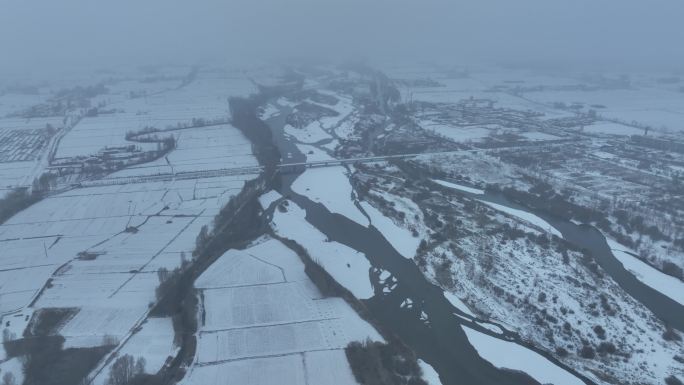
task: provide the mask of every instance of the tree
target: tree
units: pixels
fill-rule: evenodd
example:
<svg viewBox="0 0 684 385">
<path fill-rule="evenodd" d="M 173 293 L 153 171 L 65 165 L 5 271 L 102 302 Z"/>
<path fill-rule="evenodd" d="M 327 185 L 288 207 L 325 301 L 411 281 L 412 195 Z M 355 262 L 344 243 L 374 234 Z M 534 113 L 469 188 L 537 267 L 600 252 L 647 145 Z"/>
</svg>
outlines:
<svg viewBox="0 0 684 385">
<path fill-rule="evenodd" d="M 162 284 L 167 281 L 170 276 L 170 272 L 164 267 L 160 267 L 157 271 L 158 279 L 160 284 Z"/>
<path fill-rule="evenodd" d="M 208 228 L 205 224 L 201 229 L 196 239 L 196 248 L 193 254 L 194 255 L 199 255 L 199 254 L 207 244 L 210 238 Z"/>
<path fill-rule="evenodd" d="M 105 385 L 128 385 L 138 376 L 144 374 L 145 360 L 144 358 L 139 358 L 136 362 L 131 355 L 126 354 L 115 361 L 110 368 L 109 377 Z"/>
</svg>

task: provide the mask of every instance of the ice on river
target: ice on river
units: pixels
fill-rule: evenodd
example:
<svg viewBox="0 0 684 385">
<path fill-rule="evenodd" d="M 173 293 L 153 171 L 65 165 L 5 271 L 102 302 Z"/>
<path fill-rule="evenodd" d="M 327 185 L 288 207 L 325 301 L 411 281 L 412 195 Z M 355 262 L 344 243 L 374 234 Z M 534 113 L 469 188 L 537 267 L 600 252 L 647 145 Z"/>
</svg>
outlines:
<svg viewBox="0 0 684 385">
<path fill-rule="evenodd" d="M 637 279 L 652 288 L 683 305 L 684 305 L 684 283 L 678 279 L 663 273 L 630 254 L 637 254 L 627 248 L 612 240 L 607 240 L 612 253 L 628 271 L 632 273 Z"/>
<path fill-rule="evenodd" d="M 293 182 L 291 189 L 300 195 L 304 195 L 316 202 L 321 203 L 327 207 L 330 211 L 344 216 L 364 226 L 368 226 L 369 221 L 356 206 L 352 197 L 353 190 L 345 170 L 341 165 L 336 167 L 314 168 L 308 169 Z"/>
<path fill-rule="evenodd" d="M 366 299 L 372 297 L 374 293 L 369 276 L 370 264 L 363 254 L 342 244 L 329 240 L 313 226 L 306 221 L 306 212 L 290 200 L 286 212 L 275 211 L 272 224 L 277 234 L 281 236 L 295 241 L 304 247 L 308 252 L 336 281 L 349 290 L 359 299 Z"/>
<path fill-rule="evenodd" d="M 545 231 L 547 231 L 557 236 L 562 238 L 562 234 L 550 224 L 541 218 L 531 213 L 521 210 L 508 207 L 503 205 L 485 201 L 480 201 L 498 211 L 500 211 L 530 223 Z"/>
<path fill-rule="evenodd" d="M 584 382 L 570 373 L 556 365 L 539 354 L 533 351 L 511 342 L 505 341 L 474 330 L 467 327 L 463 327 L 468 339 L 478 352 L 481 357 L 490 362 L 496 367 L 522 371 L 528 374 L 542 384 L 584 385 Z"/>
</svg>

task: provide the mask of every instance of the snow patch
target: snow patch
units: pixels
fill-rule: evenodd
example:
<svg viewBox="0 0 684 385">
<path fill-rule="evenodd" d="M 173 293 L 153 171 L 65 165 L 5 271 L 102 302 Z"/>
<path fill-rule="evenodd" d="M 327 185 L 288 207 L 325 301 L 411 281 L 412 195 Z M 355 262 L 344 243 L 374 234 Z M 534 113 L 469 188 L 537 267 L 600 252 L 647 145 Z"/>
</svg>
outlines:
<svg viewBox="0 0 684 385">
<path fill-rule="evenodd" d="M 423 373 L 423 378 L 427 383 L 429 385 L 442 385 L 439 375 L 431 365 L 420 359 L 419 358 L 418 364 L 421 369 Z"/>
<path fill-rule="evenodd" d="M 442 186 L 449 188 L 455 189 L 469 193 L 479 195 L 484 195 L 484 190 L 473 188 L 450 182 L 437 179 L 432 179 L 432 181 Z"/>
<path fill-rule="evenodd" d="M 369 221 L 356 206 L 352 198 L 353 190 L 345 171 L 344 167 L 338 166 L 337 167 L 315 168 L 308 169 L 293 182 L 292 186 L 292 190 L 313 200 L 326 206 L 331 212 L 340 214 L 364 226 L 369 226 Z"/>
<path fill-rule="evenodd" d="M 475 318 L 476 317 L 465 303 L 453 293 L 446 291 L 444 291 L 444 295 L 447 300 L 455 307 L 459 310 L 468 315 Z"/>
<path fill-rule="evenodd" d="M 359 299 L 368 299 L 374 295 L 374 291 L 370 282 L 369 273 L 371 265 L 363 254 L 339 243 L 330 241 L 320 232 L 305 220 L 306 212 L 289 200 L 288 211 L 283 213 L 276 209 L 272 222 L 274 229 L 279 235 L 295 241 L 306 249 L 314 260 L 318 261 L 322 266 L 336 281 L 349 290 Z"/>
<path fill-rule="evenodd" d="M 408 259 L 413 258 L 422 238 L 415 236 L 407 229 L 394 223 L 391 219 L 385 216 L 378 210 L 367 202 L 360 202 L 362 207 L 371 219 L 371 224 L 379 230 L 382 234 L 402 256 Z"/>
<path fill-rule="evenodd" d="M 522 220 L 530 223 L 536 226 L 557 236 L 562 238 L 562 234 L 550 224 L 541 218 L 533 214 L 529 213 L 525 211 L 512 208 L 499 204 L 494 203 L 481 200 L 479 201 L 497 210 L 508 214 L 516 217 Z"/>
<path fill-rule="evenodd" d="M 259 197 L 259 201 L 262 207 L 262 208 L 266 209 L 272 204 L 281 198 L 283 198 L 281 194 L 274 190 L 270 190 L 270 191 L 264 194 L 263 194 Z"/>
<path fill-rule="evenodd" d="M 658 291 L 677 302 L 684 305 L 684 283 L 678 279 L 663 273 L 628 253 L 637 254 L 627 248 L 612 240 L 608 239 L 608 244 L 613 254 L 622 264 L 631 273 L 639 280 L 648 286 Z"/>
<path fill-rule="evenodd" d="M 504 341 L 466 327 L 462 327 L 468 339 L 478 352 L 481 357 L 490 362 L 496 367 L 522 371 L 528 374 L 542 384 L 584 385 L 584 382 L 565 370 L 557 366 L 547 359 L 535 352 L 512 342 Z"/>
</svg>

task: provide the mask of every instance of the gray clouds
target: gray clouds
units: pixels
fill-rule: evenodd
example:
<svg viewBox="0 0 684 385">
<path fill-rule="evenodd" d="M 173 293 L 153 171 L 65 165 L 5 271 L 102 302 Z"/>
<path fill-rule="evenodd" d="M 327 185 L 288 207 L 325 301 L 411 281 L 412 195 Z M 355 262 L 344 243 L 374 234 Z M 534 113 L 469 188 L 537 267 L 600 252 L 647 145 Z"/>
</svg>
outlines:
<svg viewBox="0 0 684 385">
<path fill-rule="evenodd" d="M 480 61 L 516 64 L 559 65 L 608 68 L 649 66 L 669 70 L 684 67 L 684 53 L 680 46 L 684 38 L 684 2 L 676 0 L 414 0 L 149 0 L 0 0 L 0 70 L 54 66 L 97 66 L 167 62 L 191 63 L 218 58 L 240 62 L 298 57 L 339 59 L 354 56 L 380 60 L 384 58 L 442 60 L 456 63 Z"/>
</svg>

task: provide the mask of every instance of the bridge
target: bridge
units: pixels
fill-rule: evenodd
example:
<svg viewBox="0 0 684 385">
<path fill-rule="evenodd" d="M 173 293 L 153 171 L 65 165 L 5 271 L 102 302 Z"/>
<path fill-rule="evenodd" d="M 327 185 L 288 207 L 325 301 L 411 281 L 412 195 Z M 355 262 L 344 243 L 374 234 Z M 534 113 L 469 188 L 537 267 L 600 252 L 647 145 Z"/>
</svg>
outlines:
<svg viewBox="0 0 684 385">
<path fill-rule="evenodd" d="M 264 166 L 254 166 L 252 167 L 242 167 L 172 173 L 162 173 L 149 175 L 122 177 L 112 177 L 94 180 L 81 181 L 73 187 L 89 187 L 130 184 L 137 183 L 162 182 L 176 180 L 199 179 L 252 174 L 258 174 L 264 171 Z M 298 172 L 308 168 L 330 167 L 362 163 L 377 163 L 384 162 L 395 159 L 405 159 L 414 158 L 420 156 L 430 156 L 485 151 L 481 149 L 475 150 L 406 154 L 380 156 L 333 159 L 303 162 L 285 163 L 276 164 L 276 169 L 283 173 L 294 172 Z"/>
<path fill-rule="evenodd" d="M 52 191 L 50 195 L 59 193 L 72 188 L 120 185 L 139 183 L 162 182 L 177 180 L 199 179 L 243 175 L 258 174 L 264 171 L 264 166 L 253 166 L 249 167 L 239 167 L 208 170 L 152 174 L 136 176 L 116 177 L 106 177 L 101 179 L 85 180 L 75 184 L 57 189 Z M 330 167 L 362 163 L 377 163 L 400 159 L 408 159 L 426 156 L 453 155 L 475 153 L 493 152 L 515 148 L 530 147 L 530 145 L 514 145 L 494 148 L 480 148 L 464 150 L 404 154 L 334 159 L 329 159 L 303 162 L 281 163 L 276 165 L 276 169 L 282 173 L 300 172 L 308 168 Z M 553 147 L 567 144 L 568 140 L 533 144 L 532 147 Z"/>
</svg>

